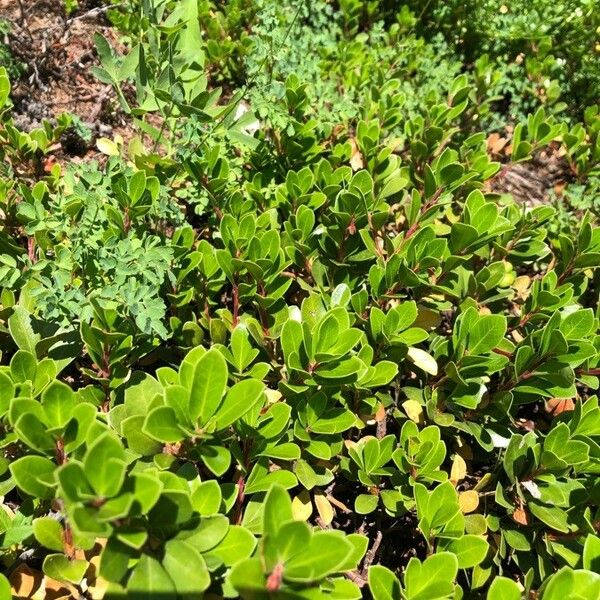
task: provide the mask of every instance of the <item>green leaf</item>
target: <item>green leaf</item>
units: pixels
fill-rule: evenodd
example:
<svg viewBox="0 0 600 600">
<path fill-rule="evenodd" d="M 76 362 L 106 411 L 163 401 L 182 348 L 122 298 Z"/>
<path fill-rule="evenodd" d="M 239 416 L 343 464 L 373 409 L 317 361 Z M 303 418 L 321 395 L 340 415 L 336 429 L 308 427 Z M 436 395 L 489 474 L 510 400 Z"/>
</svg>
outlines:
<svg viewBox="0 0 600 600">
<path fill-rule="evenodd" d="M 75 395 L 69 386 L 59 381 L 53 381 L 44 391 L 42 395 L 42 402 L 50 427 L 55 428 L 64 428 L 73 415 L 73 411 L 76 403 Z"/>
<path fill-rule="evenodd" d="M 33 520 L 33 530 L 36 540 L 43 546 L 53 551 L 61 552 L 64 550 L 63 535 L 63 531 L 62 527 L 58 521 L 50 517 L 41 517 Z"/>
<path fill-rule="evenodd" d="M 26 493 L 32 496 L 43 499 L 50 499 L 54 497 L 54 472 L 56 468 L 55 464 L 48 459 L 40 456 L 24 456 L 11 464 L 10 469 L 11 473 L 15 480 L 17 486 Z"/>
<path fill-rule="evenodd" d="M 8 411 L 11 401 L 14 397 L 15 393 L 15 387 L 11 379 L 7 374 L 0 371 L 0 415 L 4 415 Z"/>
<path fill-rule="evenodd" d="M 101 576 L 109 581 L 118 582 L 122 580 L 129 568 L 129 562 L 134 554 L 132 549 L 114 537 L 110 537 L 107 542 L 102 552 L 100 559 L 100 565 L 99 572 Z"/>
<path fill-rule="evenodd" d="M 545 524 L 554 529 L 561 532 L 566 533 L 570 531 L 568 519 L 568 516 L 565 510 L 557 507 L 552 507 L 546 506 L 534 501 L 529 501 L 528 507 L 532 514 Z"/>
<path fill-rule="evenodd" d="M 45 574 L 51 578 L 59 581 L 77 584 L 81 581 L 88 567 L 87 560 L 70 560 L 63 554 L 50 554 L 45 557 L 42 568 Z"/>
<path fill-rule="evenodd" d="M 143 426 L 143 433 L 154 439 L 164 443 L 169 443 L 178 442 L 182 440 L 186 437 L 178 422 L 176 413 L 174 409 L 168 406 L 157 406 L 148 413 Z"/>
<path fill-rule="evenodd" d="M 213 348 L 204 354 L 195 366 L 190 392 L 189 409 L 190 418 L 194 421 L 198 420 L 201 426 L 205 426 L 208 421 L 216 411 L 226 390 L 228 374 L 227 365 L 224 357 L 217 349 Z"/>
<path fill-rule="evenodd" d="M 124 438 L 126 439 L 128 448 L 144 456 L 149 456 L 155 454 L 160 453 L 162 449 L 162 444 L 151 437 L 144 432 L 144 427 L 146 419 L 144 415 L 135 415 L 125 419 L 121 423 L 121 431 Z"/>
<path fill-rule="evenodd" d="M 411 558 L 406 568 L 404 577 L 405 589 L 406 600 L 439 600 L 451 597 L 454 593 L 454 582 L 458 569 L 458 560 L 452 553 L 442 552 L 428 557 L 422 562 L 415 558 Z"/>
<path fill-rule="evenodd" d="M 89 448 L 84 459 L 83 467 L 89 482 L 99 496 L 108 498 L 116 495 L 122 486 L 125 475 L 125 451 L 118 438 L 109 432 L 105 432 Z"/>
<path fill-rule="evenodd" d="M 53 450 L 55 446 L 55 439 L 48 433 L 47 426 L 38 419 L 33 413 L 28 412 L 21 415 L 15 424 L 14 428 L 19 438 L 32 448 L 40 452 L 48 452 Z"/>
<path fill-rule="evenodd" d="M 22 350 L 18 350 L 13 356 L 10 363 L 10 371 L 12 378 L 15 383 L 22 383 L 28 381 L 34 381 L 37 368 L 37 362 L 35 357 L 32 353 Z"/>
<path fill-rule="evenodd" d="M 0 109 L 3 109 L 5 107 L 10 94 L 11 87 L 10 86 L 10 81 L 7 75 L 6 67 L 0 67 Z"/>
<path fill-rule="evenodd" d="M 224 539 L 215 547 L 210 551 L 210 555 L 218 558 L 221 562 L 227 566 L 233 565 L 237 562 L 250 556 L 256 546 L 256 540 L 252 533 L 243 527 L 236 525 L 230 526 Z"/>
<path fill-rule="evenodd" d="M 12 600 L 13 596 L 11 590 L 11 585 L 8 579 L 4 575 L 0 574 L 0 600 Z M 0 78 L 0 108 L 2 107 L 1 88 L 2 82 Z"/>
<path fill-rule="evenodd" d="M 217 514 L 221 505 L 222 499 L 222 494 L 218 482 L 215 480 L 210 480 L 200 483 L 192 495 L 192 505 L 197 512 L 202 515 L 210 515 Z"/>
<path fill-rule="evenodd" d="M 202 460 L 206 466 L 215 476 L 220 477 L 229 469 L 231 462 L 231 453 L 228 447 L 221 446 L 216 444 L 201 444 L 200 453 Z"/>
<path fill-rule="evenodd" d="M 401 589 L 399 579 L 389 569 L 381 565 L 373 565 L 369 567 L 368 576 L 368 580 L 369 588 L 374 600 L 401 600 Z"/>
<path fill-rule="evenodd" d="M 374 511 L 377 507 L 379 499 L 377 495 L 367 494 L 359 494 L 356 498 L 354 507 L 356 513 L 361 514 L 368 514 Z"/>
<path fill-rule="evenodd" d="M 600 572 L 600 538 L 590 533 L 585 540 L 583 552 L 583 568 L 589 570 L 596 572 Z"/>
<path fill-rule="evenodd" d="M 472 327 L 469 332 L 468 342 L 467 346 L 470 353 L 474 355 L 478 355 L 487 353 L 498 345 L 504 337 L 507 328 L 506 319 L 503 315 L 493 315 L 480 315 L 478 319 Z"/>
<path fill-rule="evenodd" d="M 96 146 L 99 151 L 103 154 L 110 156 L 119 156 L 120 152 L 119 148 L 115 142 L 107 138 L 98 138 L 96 141 Z"/>
<path fill-rule="evenodd" d="M 224 429 L 238 420 L 249 411 L 251 410 L 264 399 L 264 383 L 255 379 L 248 379 L 237 383 L 229 390 L 221 405 L 214 416 L 216 420 L 218 430 Z"/>
<path fill-rule="evenodd" d="M 273 485 L 268 492 L 265 498 L 264 504 L 263 521 L 263 535 L 276 535 L 281 525 L 286 522 L 293 520 L 293 514 L 291 500 L 286 490 L 281 485 Z"/>
<path fill-rule="evenodd" d="M 418 348 L 412 347 L 407 350 L 407 357 L 418 367 L 427 373 L 435 376 L 438 372 L 438 366 L 436 360 L 427 352 Z"/>
<path fill-rule="evenodd" d="M 489 548 L 487 541 L 482 537 L 475 535 L 465 535 L 460 538 L 453 540 L 447 545 L 446 549 L 456 555 L 458 562 L 458 567 L 462 569 L 470 568 L 479 564 L 484 560 Z"/>
<path fill-rule="evenodd" d="M 235 590 L 241 593 L 243 598 L 252 598 L 254 593 L 264 594 L 266 579 L 260 558 L 251 558 L 240 562 L 234 565 L 230 573 L 229 579 Z M 256 595 L 257 599 L 264 596 Z"/>
<path fill-rule="evenodd" d="M 164 556 L 162 561 L 163 567 L 174 583 L 177 593 L 182 596 L 190 595 L 189 597 L 199 596 L 209 587 L 211 580 L 205 560 L 197 549 L 186 540 L 171 540 L 165 544 Z"/>
<path fill-rule="evenodd" d="M 359 372 L 365 368 L 363 362 L 357 357 L 353 356 L 339 361 L 330 362 L 318 367 L 314 372 L 315 379 L 323 380 L 324 384 L 339 382 L 349 382 L 356 379 Z"/>
<path fill-rule="evenodd" d="M 519 587 L 516 582 L 505 577 L 497 576 L 492 582 L 489 588 L 487 596 L 487 600 L 521 600 L 521 592 Z"/>
<path fill-rule="evenodd" d="M 229 526 L 229 520 L 223 515 L 214 515 L 214 516 L 202 518 L 198 527 L 190 532 L 183 530 L 179 535 L 180 539 L 184 539 L 196 548 L 200 553 L 205 553 L 217 546 L 227 533 Z"/>
<path fill-rule="evenodd" d="M 589 335 L 593 329 L 594 325 L 594 315 L 592 309 L 580 309 L 567 315 L 562 321 L 560 325 L 560 330 L 567 340 L 577 340 L 585 337 Z"/>
<path fill-rule="evenodd" d="M 574 570 L 565 566 L 560 570 L 549 578 L 543 594 L 543 600 L 563 600 L 567 598 L 570 600 L 586 600 L 600 597 L 600 575 L 591 571 L 583 570 Z"/>
<path fill-rule="evenodd" d="M 41 340 L 41 335 L 34 333 L 31 323 L 31 314 L 23 307 L 18 305 L 13 308 L 13 313 L 7 320 L 10 333 L 14 341 L 20 349 L 28 352 L 35 356 L 37 343 Z"/>
<path fill-rule="evenodd" d="M 157 560 L 145 554 L 141 556 L 128 581 L 127 587 L 128 591 L 128 597 L 132 597 L 140 600 L 144 598 L 159 597 L 163 600 L 176 600 L 177 596 L 175 587 L 167 572 Z"/>
<path fill-rule="evenodd" d="M 328 531 L 318 531 L 312 535 L 307 546 L 303 547 L 296 547 L 296 554 L 285 563 L 284 576 L 288 581 L 303 582 L 316 581 L 334 573 L 340 569 L 354 549 L 353 545 L 345 539 Z"/>
</svg>

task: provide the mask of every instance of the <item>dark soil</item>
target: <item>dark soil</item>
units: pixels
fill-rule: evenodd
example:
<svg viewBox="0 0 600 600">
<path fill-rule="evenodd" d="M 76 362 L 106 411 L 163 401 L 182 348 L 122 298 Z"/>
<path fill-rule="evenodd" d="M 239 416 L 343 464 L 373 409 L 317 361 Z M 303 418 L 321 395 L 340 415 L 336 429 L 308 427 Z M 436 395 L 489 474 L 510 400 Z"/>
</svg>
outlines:
<svg viewBox="0 0 600 600">
<path fill-rule="evenodd" d="M 559 151 L 558 145 L 550 145 L 549 147 L 537 153 L 531 160 L 521 163 L 505 165 L 491 181 L 490 191 L 501 193 L 511 193 L 516 200 L 529 206 L 547 203 L 552 192 L 560 191 L 568 183 L 574 180 L 574 175 L 567 162 Z M 505 156 L 499 156 L 500 160 Z"/>
<path fill-rule="evenodd" d="M 10 31 L 5 41 L 15 62 L 24 66 L 21 78 L 12 81 L 13 120 L 18 128 L 27 131 L 40 126 L 43 120 L 52 121 L 65 112 L 75 115 L 92 131 L 93 136 L 112 136 L 117 133 L 125 139 L 132 137 L 127 120 L 120 110 L 112 88 L 96 80 L 91 72 L 91 67 L 99 65 L 93 39 L 95 33 L 101 33 L 114 46 L 119 47 L 118 38 L 108 22 L 103 10 L 108 4 L 103 0 L 80 0 L 78 10 L 69 16 L 65 15 L 63 3 L 56 0 L 0 0 L 0 19 L 10 22 Z M 84 156 L 87 152 L 96 153 L 93 142 L 83 140 L 75 130 L 68 130 L 61 142 L 61 147 L 57 149 L 59 155 Z"/>
</svg>

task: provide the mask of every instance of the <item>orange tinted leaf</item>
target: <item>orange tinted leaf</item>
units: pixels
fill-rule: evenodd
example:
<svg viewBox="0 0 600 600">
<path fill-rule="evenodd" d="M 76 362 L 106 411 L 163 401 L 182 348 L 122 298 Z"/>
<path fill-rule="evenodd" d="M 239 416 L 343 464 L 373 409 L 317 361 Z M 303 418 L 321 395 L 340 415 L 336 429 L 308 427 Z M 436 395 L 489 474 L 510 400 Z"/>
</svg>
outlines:
<svg viewBox="0 0 600 600">
<path fill-rule="evenodd" d="M 546 411 L 554 416 L 556 416 L 564 412 L 574 411 L 575 405 L 573 399 L 567 399 L 551 398 L 546 401 L 545 408 Z"/>
<path fill-rule="evenodd" d="M 530 517 L 527 511 L 523 507 L 519 507 L 513 512 L 512 517 L 514 521 L 520 524 L 525 525 L 529 525 L 531 521 Z"/>
</svg>

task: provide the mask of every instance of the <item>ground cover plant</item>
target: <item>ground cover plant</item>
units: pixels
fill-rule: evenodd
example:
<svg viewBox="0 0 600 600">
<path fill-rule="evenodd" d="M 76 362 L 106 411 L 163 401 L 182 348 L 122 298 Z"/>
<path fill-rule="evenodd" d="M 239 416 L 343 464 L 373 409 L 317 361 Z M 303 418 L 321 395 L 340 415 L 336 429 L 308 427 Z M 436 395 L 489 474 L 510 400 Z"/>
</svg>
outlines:
<svg viewBox="0 0 600 600">
<path fill-rule="evenodd" d="M 566 600 L 600 598 L 600 370 L 599 87 L 591 2 L 532 2 L 524 19 L 519 4 L 470 3 L 270 0 L 133 0 L 2 3 L 4 39 L 0 49 L 0 559 L 0 598 L 245 598 Z M 572 72 L 548 79 L 559 59 L 569 63 Z M 573 3 L 580 12 L 553 32 Z M 537 53 L 518 58 L 534 40 Z M 28 96 L 38 93 L 35 115 Z M 492 26 L 504 44 L 493 43 Z"/>
</svg>

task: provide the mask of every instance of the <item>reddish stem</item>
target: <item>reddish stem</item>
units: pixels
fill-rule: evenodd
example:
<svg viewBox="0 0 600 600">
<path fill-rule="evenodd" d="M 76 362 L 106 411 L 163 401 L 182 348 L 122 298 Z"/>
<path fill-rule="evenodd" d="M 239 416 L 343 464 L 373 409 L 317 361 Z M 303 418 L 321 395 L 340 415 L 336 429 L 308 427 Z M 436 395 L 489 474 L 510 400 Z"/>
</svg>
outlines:
<svg viewBox="0 0 600 600">
<path fill-rule="evenodd" d="M 36 252 L 36 247 L 35 238 L 33 237 L 29 237 L 28 240 L 28 256 L 29 260 L 33 263 L 37 263 Z"/>
</svg>

